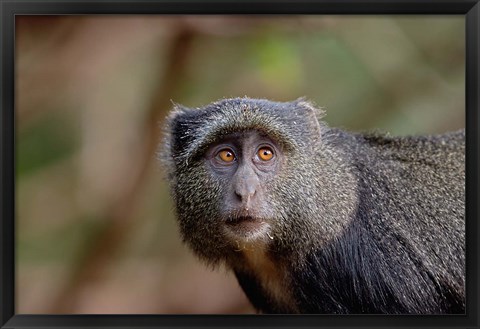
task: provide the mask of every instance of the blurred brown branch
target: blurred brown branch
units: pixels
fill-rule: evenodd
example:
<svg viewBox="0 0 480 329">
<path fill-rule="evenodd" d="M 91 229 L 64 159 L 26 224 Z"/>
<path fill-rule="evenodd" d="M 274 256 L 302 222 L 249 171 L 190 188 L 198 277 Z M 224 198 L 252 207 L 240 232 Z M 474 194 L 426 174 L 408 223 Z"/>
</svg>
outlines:
<svg viewBox="0 0 480 329">
<path fill-rule="evenodd" d="M 99 229 L 89 245 L 89 247 L 75 263 L 75 267 L 67 284 L 51 306 L 51 313 L 65 313 L 74 312 L 76 300 L 83 287 L 92 281 L 100 279 L 103 272 L 107 269 L 110 259 L 114 259 L 130 231 L 134 228 L 136 219 L 133 215 L 138 204 L 141 189 L 144 184 L 149 170 L 154 160 L 161 132 L 159 125 L 163 118 L 163 109 L 170 106 L 170 98 L 177 90 L 183 77 L 190 52 L 190 48 L 195 35 L 192 30 L 179 25 L 171 40 L 169 53 L 166 62 L 163 78 L 159 80 L 159 85 L 155 90 L 150 109 L 144 123 L 144 133 L 139 146 L 143 148 L 142 157 L 134 160 L 137 164 L 137 169 L 134 174 L 133 184 L 124 190 L 122 196 L 111 205 L 104 215 L 106 219 L 105 224 Z"/>
</svg>

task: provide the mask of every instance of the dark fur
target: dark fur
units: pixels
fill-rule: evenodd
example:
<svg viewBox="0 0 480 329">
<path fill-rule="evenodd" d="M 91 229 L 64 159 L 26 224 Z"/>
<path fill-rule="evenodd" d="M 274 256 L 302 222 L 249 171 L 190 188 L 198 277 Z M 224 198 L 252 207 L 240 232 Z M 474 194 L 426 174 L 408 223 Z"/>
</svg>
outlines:
<svg viewBox="0 0 480 329">
<path fill-rule="evenodd" d="M 188 109 L 177 106 L 168 121 L 164 156 L 183 238 L 200 258 L 211 264 L 223 262 L 234 271 L 240 284 L 255 307 L 266 313 L 398 313 L 421 314 L 459 313 L 465 312 L 465 212 L 464 131 L 435 136 L 391 138 L 386 136 L 353 134 L 329 127 L 319 121 L 324 113 L 303 100 L 281 103 L 244 98 L 223 100 L 200 109 Z M 210 177 L 202 161 L 202 154 L 210 144 L 234 131 L 259 130 L 278 142 L 286 157 L 282 172 L 268 190 L 268 199 L 274 221 L 274 239 L 268 243 L 266 256 L 280 271 L 285 291 L 290 297 L 288 302 L 280 301 L 267 291 L 257 272 L 246 264 L 242 255 L 221 233 L 217 207 L 221 199 L 223 183 Z"/>
</svg>

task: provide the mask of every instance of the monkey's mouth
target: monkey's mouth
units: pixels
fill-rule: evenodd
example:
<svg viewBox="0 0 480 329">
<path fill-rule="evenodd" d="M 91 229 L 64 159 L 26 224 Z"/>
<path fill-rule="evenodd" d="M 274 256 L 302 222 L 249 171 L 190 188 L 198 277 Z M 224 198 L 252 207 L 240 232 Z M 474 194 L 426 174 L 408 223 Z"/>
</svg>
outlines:
<svg viewBox="0 0 480 329">
<path fill-rule="evenodd" d="M 238 216 L 233 217 L 229 217 L 225 222 L 225 227 L 229 235 L 232 235 L 236 238 L 241 238 L 251 240 L 264 235 L 268 238 L 268 233 L 270 225 L 263 219 L 257 217 L 249 216 Z"/>
<path fill-rule="evenodd" d="M 252 216 L 239 216 L 237 217 L 231 217 L 227 218 L 226 223 L 229 225 L 238 225 L 244 223 L 250 223 L 261 222 L 261 220 Z"/>
</svg>

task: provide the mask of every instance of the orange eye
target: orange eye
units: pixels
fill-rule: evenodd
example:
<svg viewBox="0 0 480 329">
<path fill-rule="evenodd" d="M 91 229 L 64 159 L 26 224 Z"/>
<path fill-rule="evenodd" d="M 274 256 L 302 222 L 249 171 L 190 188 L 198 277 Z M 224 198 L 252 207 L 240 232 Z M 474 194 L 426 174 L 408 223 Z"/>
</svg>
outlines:
<svg viewBox="0 0 480 329">
<path fill-rule="evenodd" d="M 219 151 L 218 156 L 222 161 L 227 162 L 231 162 L 235 160 L 235 156 L 233 152 L 231 150 L 227 149 L 222 149 L 224 150 Z"/>
<path fill-rule="evenodd" d="M 264 161 L 268 161 L 272 159 L 273 157 L 273 151 L 271 148 L 267 147 L 263 147 L 259 149 L 257 154 L 260 159 Z"/>
</svg>

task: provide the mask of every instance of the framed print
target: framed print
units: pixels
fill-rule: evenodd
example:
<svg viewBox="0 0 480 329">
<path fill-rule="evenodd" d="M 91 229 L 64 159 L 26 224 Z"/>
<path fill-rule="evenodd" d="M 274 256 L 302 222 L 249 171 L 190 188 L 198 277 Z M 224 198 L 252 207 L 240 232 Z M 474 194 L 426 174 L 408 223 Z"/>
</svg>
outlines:
<svg viewBox="0 0 480 329">
<path fill-rule="evenodd" d="M 478 328 L 478 246 L 479 8 L 478 1 L 270 1 L 250 2 L 80 1 L 1 1 L 1 185 L 0 328 L 207 327 L 353 328 L 358 327 L 426 328 Z"/>
</svg>

